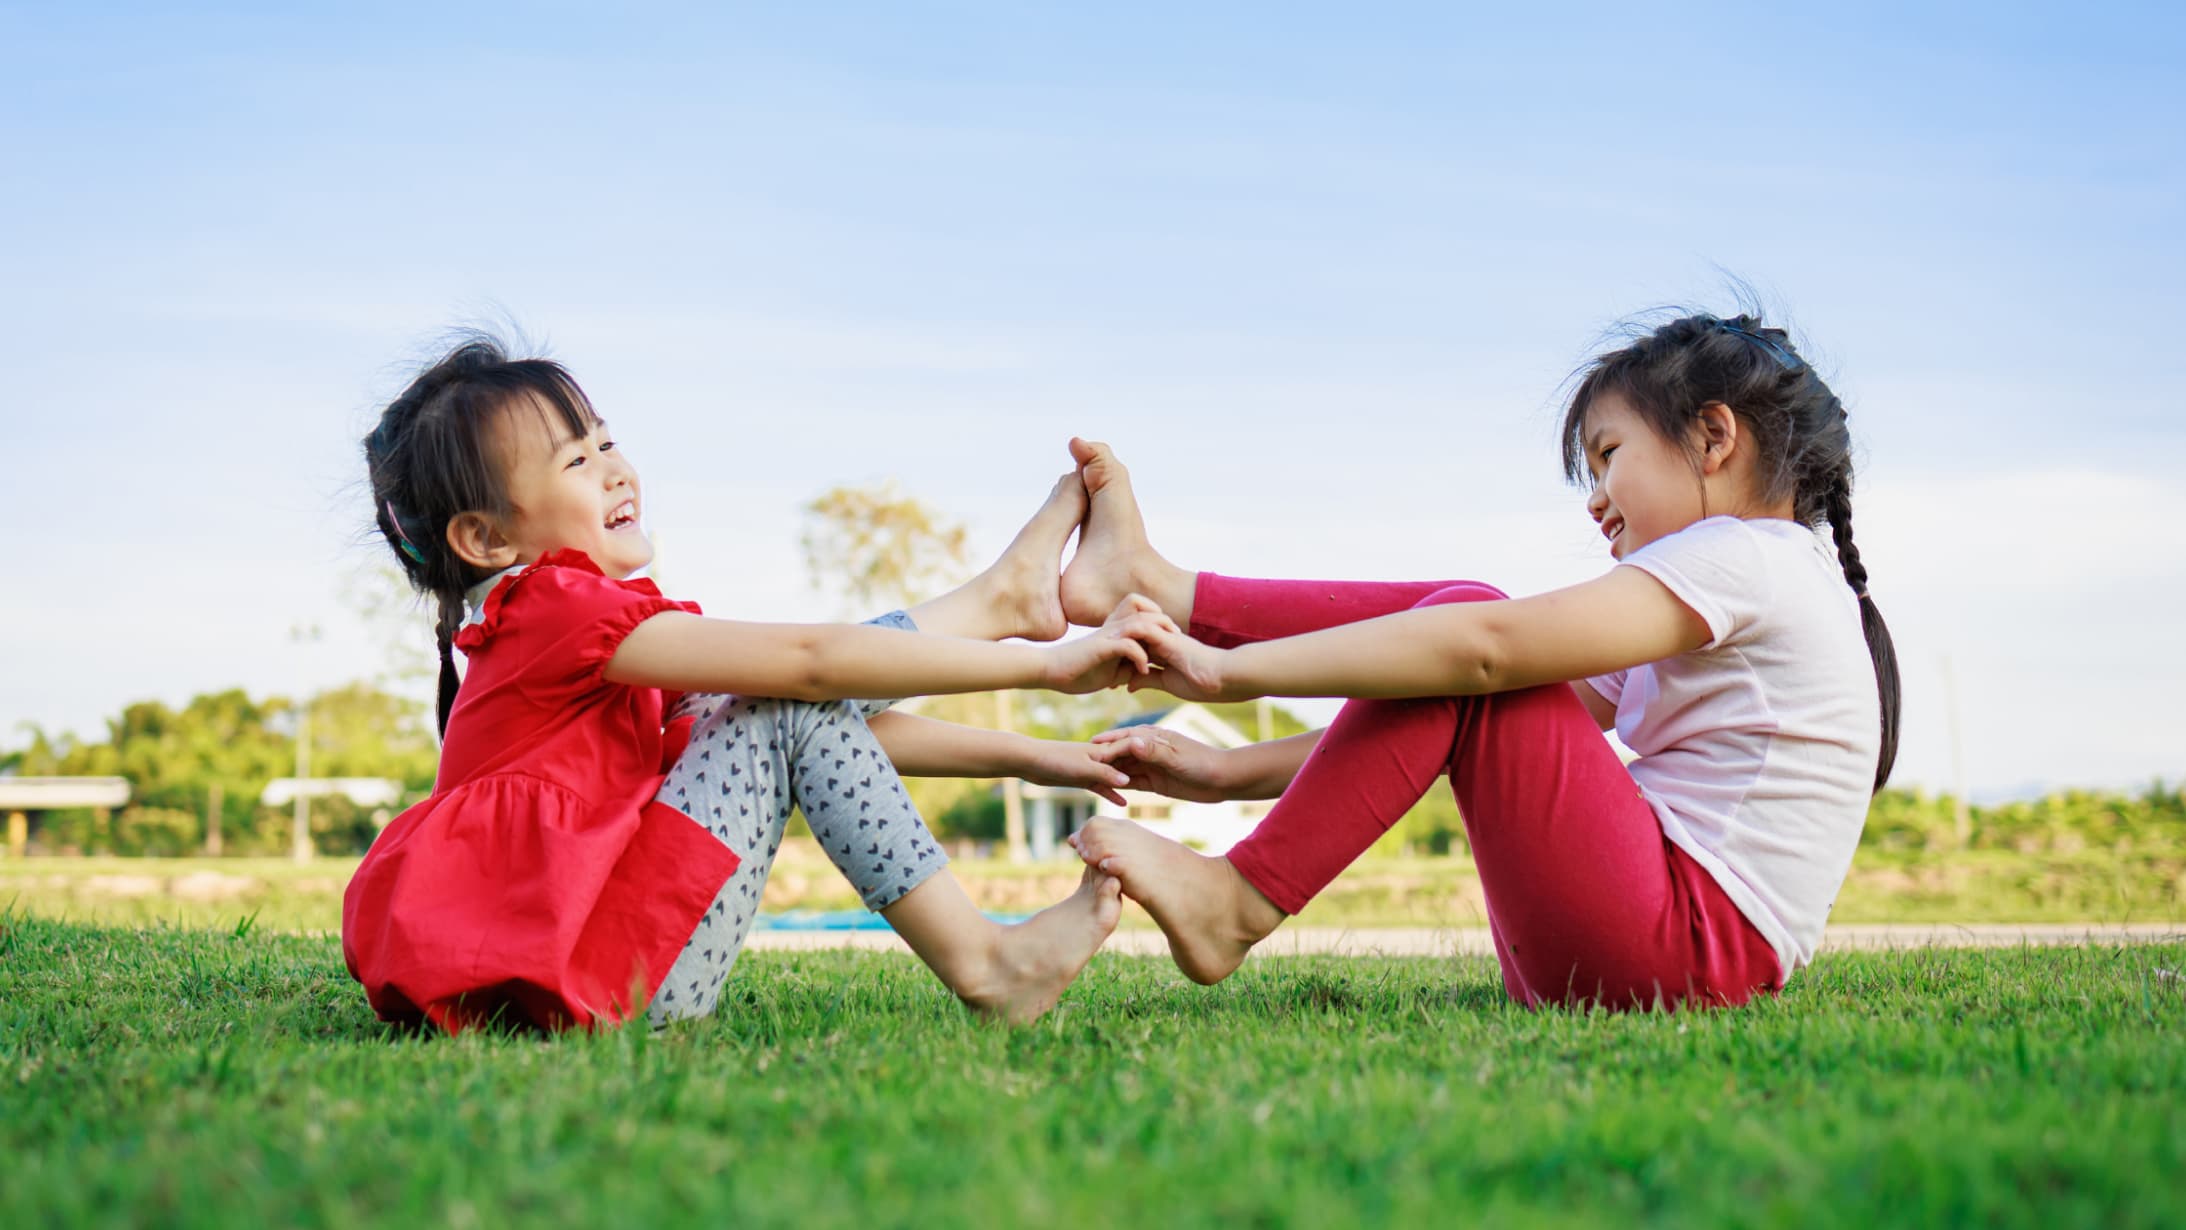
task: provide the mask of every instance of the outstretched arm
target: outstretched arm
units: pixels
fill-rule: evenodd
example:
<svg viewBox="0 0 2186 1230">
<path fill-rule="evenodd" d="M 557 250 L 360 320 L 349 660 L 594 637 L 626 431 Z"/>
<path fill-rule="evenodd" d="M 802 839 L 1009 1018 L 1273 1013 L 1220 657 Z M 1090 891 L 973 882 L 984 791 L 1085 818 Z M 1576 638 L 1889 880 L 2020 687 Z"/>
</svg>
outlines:
<svg viewBox="0 0 2186 1230">
<path fill-rule="evenodd" d="M 1148 600 L 1132 596 L 1095 633 L 1056 645 L 1007 644 L 925 634 L 870 625 L 745 623 L 670 611 L 653 615 L 625 636 L 605 669 L 605 678 L 618 684 L 814 701 L 849 698 L 883 698 L 1034 687 L 1066 692 L 1089 692 L 1120 683 L 1147 661 L 1140 639 L 1153 632 L 1176 629 Z"/>
<path fill-rule="evenodd" d="M 1188 699 L 1230 701 L 1266 696 L 1330 696 L 1388 698 L 1484 694 L 1586 678 L 1667 658 L 1706 645 L 1711 635 L 1704 621 L 1652 576 L 1636 567 L 1619 567 L 1593 581 L 1529 598 L 1425 607 L 1313 633 L 1219 651 L 1164 629 L 1144 639 L 1161 671 L 1132 685 L 1157 687 Z"/>
<path fill-rule="evenodd" d="M 1159 727 L 1104 731 L 1094 736 L 1092 744 L 1096 756 L 1126 773 L 1129 788 L 1191 801 L 1208 802 L 1236 799 L 1264 799 L 1280 797 L 1321 739 L 1321 730 L 1233 749 L 1219 749 Z"/>
<path fill-rule="evenodd" d="M 1016 733 L 986 730 L 889 710 L 873 717 L 867 724 L 901 775 L 924 777 L 1016 777 L 1040 785 L 1079 787 L 1091 791 L 1120 806 L 1125 802 L 1115 791 L 1130 781 L 1126 772 L 1102 762 L 1093 745 L 1036 738 Z"/>
</svg>

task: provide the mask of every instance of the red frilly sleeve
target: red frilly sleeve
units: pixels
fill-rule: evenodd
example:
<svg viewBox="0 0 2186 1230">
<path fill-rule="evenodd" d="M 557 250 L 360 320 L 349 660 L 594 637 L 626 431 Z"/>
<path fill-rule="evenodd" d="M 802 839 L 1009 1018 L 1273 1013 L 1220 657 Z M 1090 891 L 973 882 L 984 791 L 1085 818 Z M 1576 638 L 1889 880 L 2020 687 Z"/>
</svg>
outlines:
<svg viewBox="0 0 2186 1230">
<path fill-rule="evenodd" d="M 617 581 L 605 577 L 589 557 L 579 552 L 566 550 L 549 553 L 488 593 L 481 618 L 458 631 L 454 644 L 470 655 L 488 641 L 507 642 L 507 652 L 524 663 L 523 682 L 527 690 L 580 692 L 601 685 L 604 670 L 624 638 L 641 623 L 664 610 L 701 614 L 698 603 L 666 599 L 649 579 Z"/>
</svg>

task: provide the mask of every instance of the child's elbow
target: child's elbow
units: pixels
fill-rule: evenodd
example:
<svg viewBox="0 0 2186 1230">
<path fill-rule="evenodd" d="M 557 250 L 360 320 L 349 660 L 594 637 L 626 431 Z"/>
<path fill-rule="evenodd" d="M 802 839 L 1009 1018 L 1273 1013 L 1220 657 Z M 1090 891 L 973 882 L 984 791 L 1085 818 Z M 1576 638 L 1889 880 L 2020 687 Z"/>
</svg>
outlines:
<svg viewBox="0 0 2186 1230">
<path fill-rule="evenodd" d="M 1452 660 L 1446 670 L 1445 679 L 1450 682 L 1450 695 L 1484 695 L 1506 689 L 1502 668 L 1490 655 L 1471 653 Z"/>
<path fill-rule="evenodd" d="M 1499 629 L 1484 626 L 1452 648 L 1446 667 L 1455 695 L 1484 695 L 1509 690 L 1514 686 L 1514 647 Z"/>
<path fill-rule="evenodd" d="M 836 639 L 828 634 L 833 630 L 823 626 L 803 629 L 784 655 L 784 682 L 782 692 L 783 698 L 803 702 L 820 702 L 839 699 L 848 694 L 843 689 L 844 658 Z"/>
</svg>

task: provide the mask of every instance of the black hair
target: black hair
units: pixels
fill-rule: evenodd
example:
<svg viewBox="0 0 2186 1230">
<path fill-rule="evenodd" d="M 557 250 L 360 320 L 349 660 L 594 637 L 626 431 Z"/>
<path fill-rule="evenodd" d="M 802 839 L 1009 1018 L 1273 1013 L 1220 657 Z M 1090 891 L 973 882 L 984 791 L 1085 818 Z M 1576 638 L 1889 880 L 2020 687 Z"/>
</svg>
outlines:
<svg viewBox="0 0 2186 1230">
<path fill-rule="evenodd" d="M 376 525 L 412 586 L 438 603 L 436 632 L 440 663 L 437 715 L 444 736 L 460 681 L 453 662 L 453 638 L 463 619 L 465 591 L 489 574 L 458 556 L 447 541 L 447 526 L 460 512 L 475 511 L 504 516 L 510 509 L 492 434 L 498 418 L 513 407 L 529 404 L 544 416 L 550 409 L 573 434 L 584 435 L 598 419 L 588 399 L 563 366 L 543 358 L 512 358 L 496 336 L 474 331 L 460 334 L 456 345 L 417 376 L 386 408 L 363 443 Z"/>
<path fill-rule="evenodd" d="M 1756 451 L 1762 499 L 1772 502 L 1790 497 L 1796 519 L 1811 527 L 1829 526 L 1846 582 L 1857 596 L 1880 698 L 1881 741 L 1873 788 L 1879 791 L 1890 775 L 1896 757 L 1900 708 L 1899 674 L 1891 635 L 1868 589 L 1868 573 L 1854 544 L 1851 507 L 1853 461 L 1845 407 L 1812 366 L 1798 354 L 1786 332 L 1746 313 L 1728 319 L 1697 312 L 1674 319 L 1587 363 L 1569 403 L 1562 426 L 1562 462 L 1567 478 L 1577 484 L 1588 475 L 1583 433 L 1588 408 L 1603 394 L 1616 394 L 1662 439 L 1691 450 L 1694 419 L 1703 407 L 1719 403 L 1737 415 Z"/>
</svg>

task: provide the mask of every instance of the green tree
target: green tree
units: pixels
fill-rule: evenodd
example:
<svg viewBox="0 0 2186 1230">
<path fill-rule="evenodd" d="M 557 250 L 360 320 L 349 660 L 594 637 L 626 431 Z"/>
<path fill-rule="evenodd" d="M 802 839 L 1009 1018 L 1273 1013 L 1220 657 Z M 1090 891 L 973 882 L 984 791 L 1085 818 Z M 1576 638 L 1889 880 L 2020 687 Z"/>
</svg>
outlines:
<svg viewBox="0 0 2186 1230">
<path fill-rule="evenodd" d="M 801 544 L 810 583 L 814 589 L 839 595 L 845 611 L 870 614 L 891 606 L 908 606 L 939 593 L 966 578 L 968 562 L 968 535 L 965 526 L 947 520 L 923 502 L 899 492 L 891 481 L 871 488 L 837 487 L 806 504 Z"/>
<path fill-rule="evenodd" d="M 297 704 L 283 697 L 254 700 L 239 688 L 195 697 L 179 710 L 157 701 L 134 702 L 108 723 L 104 742 L 80 742 L 28 727 L 29 744 L 6 755 L 17 772 L 31 775 L 120 776 L 131 782 L 131 806 L 102 822 L 90 811 L 59 812 L 45 818 L 40 843 L 50 848 L 119 853 L 185 853 L 202 842 L 210 801 L 219 800 L 219 821 L 229 850 L 243 854 L 283 848 L 286 818 L 257 802 L 269 781 L 293 771 Z M 436 760 L 422 705 L 357 682 L 312 697 L 314 767 L 317 775 L 395 778 L 413 793 L 430 788 Z M 359 850 L 373 833 L 372 818 L 339 799 L 314 809 L 316 838 L 328 850 Z"/>
</svg>

